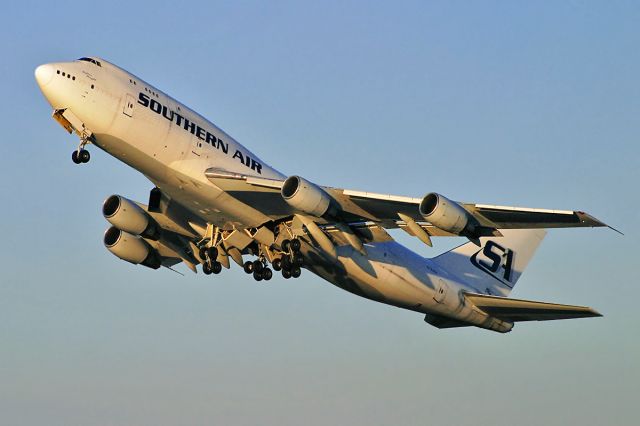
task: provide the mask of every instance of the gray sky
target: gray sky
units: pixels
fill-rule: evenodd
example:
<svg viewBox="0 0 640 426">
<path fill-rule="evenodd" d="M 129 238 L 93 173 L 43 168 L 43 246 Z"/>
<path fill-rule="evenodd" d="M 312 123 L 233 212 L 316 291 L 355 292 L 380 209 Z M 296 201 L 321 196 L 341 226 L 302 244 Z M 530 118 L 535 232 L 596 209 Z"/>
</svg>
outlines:
<svg viewBox="0 0 640 426">
<path fill-rule="evenodd" d="M 0 18 L 1 88 L 0 198 L 2 202 L 0 261 L 0 407 L 3 425 L 324 424 L 493 424 L 498 425 L 635 424 L 640 390 L 637 291 L 639 86 L 640 7 L 637 2 L 302 2 L 154 3 L 105 2 L 100 8 L 78 3 L 21 1 L 4 5 Z M 625 232 L 624 237 L 605 229 L 551 231 L 513 293 L 512 297 L 594 306 L 605 318 L 516 325 L 512 334 L 502 335 L 478 329 L 438 330 L 424 323 L 420 315 L 357 298 L 304 271 L 302 279 L 256 284 L 237 268 L 216 277 L 148 270 L 119 261 L 102 247 L 102 234 L 107 225 L 99 212 L 103 199 L 114 192 L 145 202 L 151 184 L 134 171 L 94 148 L 90 165 L 74 166 L 69 157 L 77 142 L 50 118 L 50 111 L 32 76 L 37 64 L 99 55 L 138 75 L 202 113 L 285 174 L 297 173 L 320 184 L 416 197 L 434 190 L 463 201 L 587 211 Z M 440 239 L 432 250 L 399 234 L 398 238 L 425 256 L 433 256 L 460 242 Z"/>
</svg>

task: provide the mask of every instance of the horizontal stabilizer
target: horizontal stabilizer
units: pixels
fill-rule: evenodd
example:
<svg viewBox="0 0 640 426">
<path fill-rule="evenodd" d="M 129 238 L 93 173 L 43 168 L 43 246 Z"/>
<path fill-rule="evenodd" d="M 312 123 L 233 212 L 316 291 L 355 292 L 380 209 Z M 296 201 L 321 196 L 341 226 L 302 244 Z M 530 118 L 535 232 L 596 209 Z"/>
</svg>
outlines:
<svg viewBox="0 0 640 426">
<path fill-rule="evenodd" d="M 516 299 L 472 293 L 465 293 L 465 299 L 490 316 L 509 322 L 532 321 L 540 321 L 566 319 L 592 317 L 599 317 L 603 315 L 589 307 L 566 305 L 543 302 Z"/>
</svg>

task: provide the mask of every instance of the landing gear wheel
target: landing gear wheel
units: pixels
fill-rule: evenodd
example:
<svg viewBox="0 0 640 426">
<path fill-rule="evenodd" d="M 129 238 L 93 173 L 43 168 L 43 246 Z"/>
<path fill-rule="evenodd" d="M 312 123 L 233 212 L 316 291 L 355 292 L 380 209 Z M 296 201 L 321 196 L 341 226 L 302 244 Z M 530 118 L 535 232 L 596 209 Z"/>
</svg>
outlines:
<svg viewBox="0 0 640 426">
<path fill-rule="evenodd" d="M 282 269 L 282 274 L 283 278 L 288 279 L 292 277 L 291 272 L 287 269 Z"/>
<path fill-rule="evenodd" d="M 208 247 L 208 253 L 209 257 L 212 261 L 216 261 L 214 260 L 217 259 L 218 253 L 218 249 L 215 247 L 210 247 L 209 249 Z"/>
<path fill-rule="evenodd" d="M 198 253 L 200 258 L 204 261 L 206 260 L 206 251 L 207 253 L 206 247 L 200 247 Z"/>
<path fill-rule="evenodd" d="M 264 268 L 261 274 L 262 274 L 262 276 L 265 281 L 269 281 L 272 278 L 273 274 L 270 268 Z"/>
<path fill-rule="evenodd" d="M 213 262 L 211 267 L 211 271 L 215 274 L 219 274 L 221 272 L 222 268 L 222 267 L 221 263 L 217 262 Z"/>
<path fill-rule="evenodd" d="M 291 250 L 295 253 L 299 252 L 301 247 L 301 244 L 299 239 L 295 238 L 296 239 L 291 240 L 289 245 L 290 245 Z"/>
<path fill-rule="evenodd" d="M 282 261 L 279 257 L 272 262 L 273 269 L 276 271 L 280 271 L 282 268 Z"/>
<path fill-rule="evenodd" d="M 90 155 L 89 151 L 85 150 L 86 149 L 81 149 L 78 155 L 79 159 L 82 163 L 88 163 L 90 160 Z"/>
<path fill-rule="evenodd" d="M 293 255 L 292 264 L 299 267 L 300 265 L 301 267 L 304 263 L 304 258 L 302 254 L 301 253 L 297 253 Z"/>
<path fill-rule="evenodd" d="M 291 260 L 287 257 L 285 257 L 281 259 L 281 261 L 280 265 L 282 270 L 290 270 L 292 266 Z"/>
<path fill-rule="evenodd" d="M 250 274 L 254 271 L 253 268 L 253 262 L 250 261 L 246 261 L 243 266 L 245 273 Z"/>
<path fill-rule="evenodd" d="M 282 241 L 281 246 L 282 251 L 287 252 L 289 251 L 291 241 L 287 239 L 286 239 Z"/>
<path fill-rule="evenodd" d="M 263 272 L 261 271 L 265 268 L 264 267 L 263 263 L 259 260 L 255 260 L 253 263 L 253 270 L 257 272 Z"/>
<path fill-rule="evenodd" d="M 294 266 L 291 270 L 291 272 L 290 273 L 293 278 L 297 278 L 300 277 L 301 273 L 301 271 L 300 267 L 296 266 Z"/>
<path fill-rule="evenodd" d="M 258 271 L 254 271 L 253 274 L 254 279 L 257 281 L 262 281 L 263 277 L 262 273 Z"/>
<path fill-rule="evenodd" d="M 78 155 L 78 151 L 76 150 L 74 150 L 71 157 L 73 162 L 76 164 L 80 164 L 82 162 Z"/>
<path fill-rule="evenodd" d="M 205 275 L 210 275 L 212 272 L 212 270 L 210 266 L 205 262 L 202 266 L 202 270 Z"/>
</svg>

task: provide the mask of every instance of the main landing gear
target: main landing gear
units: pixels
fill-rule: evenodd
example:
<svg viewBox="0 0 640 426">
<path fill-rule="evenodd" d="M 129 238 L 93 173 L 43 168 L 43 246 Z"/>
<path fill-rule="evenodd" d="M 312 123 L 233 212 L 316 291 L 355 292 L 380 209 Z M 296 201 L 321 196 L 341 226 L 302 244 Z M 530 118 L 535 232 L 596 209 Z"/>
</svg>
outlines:
<svg viewBox="0 0 640 426">
<path fill-rule="evenodd" d="M 301 244 L 299 239 L 295 238 L 291 240 L 285 240 L 281 243 L 281 247 L 284 253 L 282 257 L 273 261 L 273 268 L 277 271 L 281 271 L 282 275 L 285 279 L 301 277 L 301 267 L 304 263 L 304 257 L 300 252 Z"/>
<path fill-rule="evenodd" d="M 222 269 L 221 263 L 216 261 L 218 254 L 218 249 L 215 247 L 200 247 L 199 252 L 199 257 L 204 260 L 202 267 L 203 273 L 207 275 L 214 274 L 219 274 Z"/>
<path fill-rule="evenodd" d="M 297 238 L 283 240 L 280 244 L 279 251 L 275 246 L 264 251 L 260 245 L 255 244 L 247 249 L 247 252 L 257 257 L 256 260 L 244 262 L 242 266 L 245 273 L 253 276 L 255 281 L 268 281 L 272 279 L 274 270 L 280 272 L 285 279 L 293 278 L 297 278 L 301 276 L 301 268 L 305 262 L 304 257 L 301 252 L 301 241 Z M 202 265 L 202 272 L 207 275 L 220 273 L 222 269 L 222 264 L 217 261 L 220 249 L 216 246 L 219 244 L 218 235 L 218 231 L 208 233 L 199 244 L 197 253 L 194 253 Z M 268 266 L 270 260 L 272 269 Z"/>
<path fill-rule="evenodd" d="M 243 268 L 246 274 L 252 274 L 254 279 L 257 281 L 261 281 L 263 280 L 268 281 L 272 278 L 273 274 L 272 270 L 266 266 L 266 260 L 264 258 L 253 261 L 248 261 L 244 263 Z"/>
</svg>

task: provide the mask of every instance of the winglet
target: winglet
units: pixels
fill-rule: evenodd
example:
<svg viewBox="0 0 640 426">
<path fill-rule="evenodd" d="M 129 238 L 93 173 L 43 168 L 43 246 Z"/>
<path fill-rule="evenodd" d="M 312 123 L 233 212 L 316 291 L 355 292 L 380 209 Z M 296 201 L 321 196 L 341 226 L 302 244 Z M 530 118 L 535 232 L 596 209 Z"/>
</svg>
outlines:
<svg viewBox="0 0 640 426">
<path fill-rule="evenodd" d="M 608 225 L 589 214 L 582 211 L 576 211 L 575 214 L 583 225 L 585 226 L 598 227 L 609 227 Z"/>
<path fill-rule="evenodd" d="M 580 211 L 576 211 L 575 214 L 579 218 L 581 222 L 588 226 L 597 227 L 606 227 L 620 234 L 620 235 L 624 235 L 624 233 L 613 227 L 608 225 L 592 216 L 587 213 Z"/>
</svg>

